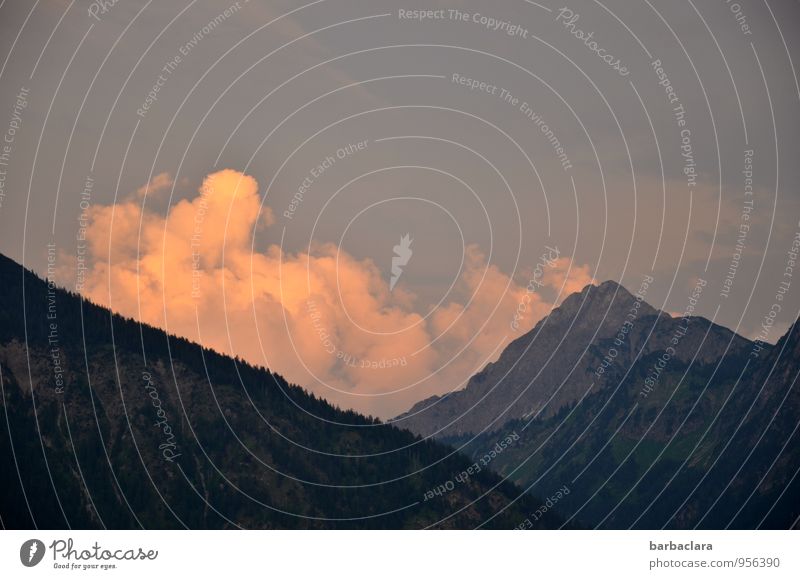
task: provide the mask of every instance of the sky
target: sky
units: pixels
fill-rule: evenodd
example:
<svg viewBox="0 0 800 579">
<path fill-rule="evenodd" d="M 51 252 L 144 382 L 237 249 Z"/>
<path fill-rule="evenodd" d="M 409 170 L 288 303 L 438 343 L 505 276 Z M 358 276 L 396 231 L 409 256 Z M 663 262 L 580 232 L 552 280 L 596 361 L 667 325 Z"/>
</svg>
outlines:
<svg viewBox="0 0 800 579">
<path fill-rule="evenodd" d="M 800 282 L 791 278 L 800 218 L 798 148 L 800 91 L 794 66 L 800 59 L 797 2 L 595 1 L 571 2 L 418 2 L 327 0 L 303 2 L 6 0 L 0 12 L 0 252 L 100 304 L 271 369 L 343 407 L 387 418 L 399 414 L 421 399 L 463 387 L 467 379 L 573 292 L 611 278 L 634 290 L 650 275 L 649 303 L 668 312 L 682 312 L 698 278 L 709 282 L 696 311 L 748 337 L 774 342 L 799 315 Z M 57 256 L 48 271 L 48 247 Z"/>
</svg>

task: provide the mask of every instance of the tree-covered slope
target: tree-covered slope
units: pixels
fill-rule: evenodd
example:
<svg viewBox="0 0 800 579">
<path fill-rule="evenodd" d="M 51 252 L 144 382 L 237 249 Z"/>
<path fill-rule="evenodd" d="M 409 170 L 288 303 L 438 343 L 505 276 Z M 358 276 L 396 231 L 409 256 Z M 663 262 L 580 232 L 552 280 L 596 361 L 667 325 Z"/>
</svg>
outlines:
<svg viewBox="0 0 800 579">
<path fill-rule="evenodd" d="M 541 503 L 527 494 L 515 502 L 521 491 L 485 469 L 458 482 L 455 478 L 473 463 L 446 446 L 349 411 L 339 410 L 263 368 L 257 368 L 116 315 L 48 284 L 12 261 L 0 255 L 0 365 L 3 409 L 0 418 L 0 518 L 5 528 L 419 528 L 423 527 L 472 528 L 487 522 L 490 527 L 514 528 Z M 550 516 L 537 525 L 556 527 L 562 522 Z"/>
</svg>

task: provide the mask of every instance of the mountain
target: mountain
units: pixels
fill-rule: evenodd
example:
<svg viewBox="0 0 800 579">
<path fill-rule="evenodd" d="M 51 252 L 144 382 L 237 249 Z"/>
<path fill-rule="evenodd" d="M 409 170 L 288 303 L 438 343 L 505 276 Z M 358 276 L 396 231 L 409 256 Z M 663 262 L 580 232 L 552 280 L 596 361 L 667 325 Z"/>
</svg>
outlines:
<svg viewBox="0 0 800 579">
<path fill-rule="evenodd" d="M 726 350 L 732 354 L 741 353 L 751 345 L 749 341 L 701 317 L 689 317 L 689 329 L 684 336 L 679 333 L 684 321 L 657 310 L 613 281 L 607 281 L 598 286 L 588 285 L 579 293 L 572 294 L 548 316 L 540 321 L 530 332 L 510 343 L 495 363 L 491 363 L 469 380 L 465 389 L 421 401 L 397 419 L 397 424 L 423 435 L 453 436 L 494 430 L 510 420 L 533 416 L 550 416 L 586 395 L 614 384 L 635 359 L 646 358 L 669 348 L 674 337 L 679 336 L 671 363 L 685 363 L 693 359 L 696 365 L 708 365 L 717 360 Z M 610 365 L 603 360 L 610 357 L 614 355 Z"/>
<path fill-rule="evenodd" d="M 753 343 L 699 317 L 675 318 L 642 304 L 622 343 L 613 341 L 622 316 L 636 298 L 616 284 L 608 282 L 569 297 L 558 310 L 506 350 L 498 361 L 470 382 L 467 395 L 444 397 L 439 403 L 446 406 L 422 430 L 429 432 L 445 427 L 444 412 L 452 416 L 469 409 L 466 400 L 491 399 L 492 412 L 467 419 L 466 426 L 448 428 L 440 438 L 476 458 L 494 449 L 497 429 L 518 434 L 520 440 L 493 460 L 489 467 L 540 497 L 560 491 L 557 509 L 569 521 L 580 521 L 583 526 L 614 529 L 705 528 L 797 528 L 800 512 L 800 448 L 797 431 L 800 424 L 800 395 L 797 380 L 800 369 L 800 323 L 796 323 L 774 347 Z M 619 351 L 598 379 L 595 372 L 612 346 Z M 557 391 L 562 382 L 568 392 Z"/>
<path fill-rule="evenodd" d="M 443 445 L 350 411 L 338 410 L 278 375 L 116 315 L 60 289 L 0 255 L 0 384 L 3 404 L 0 432 L 0 522 L 4 528 L 422 528 L 515 527 L 543 503 L 487 470 L 474 472 L 471 461 Z M 551 514 L 535 523 L 540 528 L 557 526 L 564 522 Z"/>
</svg>

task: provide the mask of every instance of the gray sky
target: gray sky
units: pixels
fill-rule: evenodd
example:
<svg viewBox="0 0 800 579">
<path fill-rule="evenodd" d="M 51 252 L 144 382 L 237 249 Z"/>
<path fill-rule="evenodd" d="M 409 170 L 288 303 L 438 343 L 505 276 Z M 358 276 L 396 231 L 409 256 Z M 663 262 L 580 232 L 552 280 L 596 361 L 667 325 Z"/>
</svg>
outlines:
<svg viewBox="0 0 800 579">
<path fill-rule="evenodd" d="M 800 281 L 784 276 L 788 251 L 800 227 L 798 145 L 800 92 L 792 62 L 800 63 L 800 13 L 794 1 L 591 1 L 418 2 L 326 0 L 305 5 L 294 2 L 214 2 L 118 0 L 103 13 L 86 0 L 5 0 L 0 9 L 0 131 L 13 130 L 0 205 L 0 251 L 44 273 L 47 242 L 75 254 L 81 196 L 87 177 L 93 179 L 91 206 L 109 206 L 165 171 L 175 187 L 147 198 L 145 209 L 163 215 L 180 200 L 194 198 L 204 176 L 226 167 L 254 176 L 276 223 L 255 233 L 256 251 L 281 243 L 287 252 L 305 251 L 310 241 L 337 244 L 356 260 L 371 260 L 388 281 L 393 247 L 406 232 L 413 238 L 414 257 L 403 271 L 403 283 L 416 297 L 412 308 L 422 315 L 436 307 L 458 275 L 465 244 L 479 247 L 487 261 L 523 287 L 545 246 L 555 246 L 577 266 L 587 265 L 597 280 L 614 279 L 635 290 L 644 274 L 656 277 L 647 300 L 666 311 L 681 311 L 697 276 L 710 282 L 698 308 L 701 314 L 752 338 L 775 303 L 780 282 L 792 281 L 768 339 L 773 342 L 796 317 L 800 304 Z M 308 173 L 341 147 L 365 141 L 366 146 L 337 160 L 313 182 L 289 220 L 284 213 Z M 752 149 L 753 195 L 745 195 L 745 161 Z M 720 295 L 733 260 L 739 262 L 727 298 Z M 657 72 L 659 60 L 674 93 L 672 105 Z M 157 99 L 145 113 L 136 114 L 159 81 Z M 454 76 L 486 83 L 486 91 L 454 82 Z M 747 224 L 740 260 L 735 251 L 742 224 Z M 424 21 L 400 16 L 436 10 Z M 682 105 L 685 114 L 682 128 L 672 107 Z M 535 115 L 553 132 L 547 133 L 529 117 Z M 689 162 L 697 173 L 689 180 L 684 170 Z M 559 159 L 553 139 L 564 149 Z"/>
</svg>

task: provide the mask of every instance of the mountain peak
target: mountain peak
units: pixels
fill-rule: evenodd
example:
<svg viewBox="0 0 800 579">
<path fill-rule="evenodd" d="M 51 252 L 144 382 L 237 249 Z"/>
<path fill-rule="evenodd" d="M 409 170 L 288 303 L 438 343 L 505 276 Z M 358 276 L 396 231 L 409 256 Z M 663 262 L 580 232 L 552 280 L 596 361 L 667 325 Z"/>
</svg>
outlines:
<svg viewBox="0 0 800 579">
<path fill-rule="evenodd" d="M 638 300 L 637 317 L 658 314 L 658 310 L 649 305 L 645 300 L 647 290 L 644 286 L 637 291 L 639 297 L 633 294 L 622 285 L 612 280 L 607 280 L 597 285 L 588 284 L 579 292 L 574 293 L 567 297 L 558 308 L 554 310 L 555 317 L 552 321 L 556 321 L 565 317 L 572 318 L 580 313 L 589 323 L 604 322 L 621 322 Z"/>
<path fill-rule="evenodd" d="M 590 288 L 595 288 L 596 291 L 603 292 L 620 291 L 618 290 L 628 291 L 618 283 L 612 280 L 606 280 L 598 285 L 588 284 L 583 290 L 587 290 Z"/>
<path fill-rule="evenodd" d="M 636 298 L 625 287 L 613 280 L 607 280 L 597 284 L 588 284 L 581 290 L 580 294 L 588 294 L 595 299 L 599 298 L 616 296 L 619 298 L 625 299 L 629 298 L 634 299 Z"/>
<path fill-rule="evenodd" d="M 673 343 L 680 321 L 660 312 L 647 303 L 648 284 L 644 281 L 632 293 L 617 282 L 609 280 L 596 285 L 591 284 L 568 297 L 529 332 L 513 340 L 494 363 L 489 365 L 471 379 L 465 388 L 437 401 L 422 401 L 411 410 L 411 417 L 404 425 L 421 434 L 443 431 L 447 435 L 480 432 L 504 421 L 531 416 L 549 416 L 584 396 L 589 383 L 596 389 L 604 388 L 626 372 L 631 366 L 653 354 L 671 349 L 673 364 L 685 363 L 692 360 L 699 364 L 708 364 L 717 360 L 727 351 L 740 352 L 750 345 L 748 341 L 706 320 L 692 325 L 677 343 Z M 605 360 L 612 348 L 615 353 L 611 363 Z"/>
</svg>

